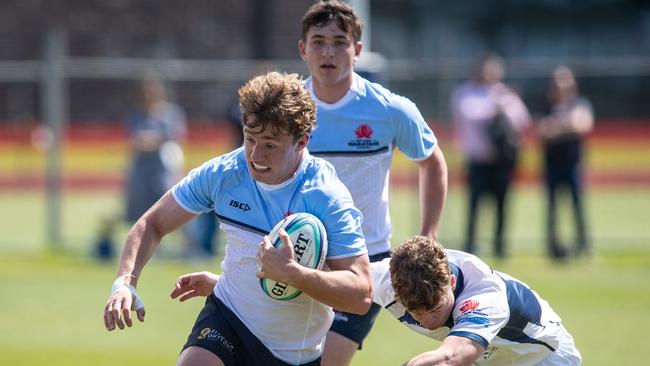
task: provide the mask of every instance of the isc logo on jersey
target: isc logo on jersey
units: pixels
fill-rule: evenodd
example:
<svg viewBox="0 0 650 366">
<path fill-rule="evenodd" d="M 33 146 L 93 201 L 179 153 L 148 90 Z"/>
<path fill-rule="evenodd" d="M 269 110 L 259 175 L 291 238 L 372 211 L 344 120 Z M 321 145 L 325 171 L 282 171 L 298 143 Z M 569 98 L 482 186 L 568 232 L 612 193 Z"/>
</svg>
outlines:
<svg viewBox="0 0 650 366">
<path fill-rule="evenodd" d="M 277 224 L 269 234 L 270 240 L 274 247 L 279 247 L 283 245 L 278 233 L 280 229 L 284 229 L 288 233 L 294 248 L 294 252 L 295 260 L 303 266 L 315 269 L 322 269 L 327 252 L 327 237 L 326 232 L 322 223 L 317 217 L 307 213 L 297 213 L 286 217 Z M 272 298 L 285 301 L 290 300 L 300 295 L 302 292 L 294 288 L 283 282 L 279 282 L 268 278 L 261 278 L 260 283 L 263 291 Z"/>
</svg>

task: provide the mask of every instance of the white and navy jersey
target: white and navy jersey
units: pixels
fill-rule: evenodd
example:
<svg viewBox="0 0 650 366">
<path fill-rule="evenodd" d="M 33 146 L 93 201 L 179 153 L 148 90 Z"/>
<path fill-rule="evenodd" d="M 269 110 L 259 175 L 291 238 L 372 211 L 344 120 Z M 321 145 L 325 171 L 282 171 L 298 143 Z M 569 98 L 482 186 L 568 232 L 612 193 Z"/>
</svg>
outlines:
<svg viewBox="0 0 650 366">
<path fill-rule="evenodd" d="M 310 152 L 316 156 L 323 157 L 333 164 L 341 181 L 347 186 L 351 193 L 355 203 L 364 215 L 363 230 L 370 255 L 389 251 L 391 230 L 388 201 L 389 171 L 392 162 L 394 150 L 397 146 L 408 158 L 416 161 L 425 159 L 433 153 L 437 140 L 417 108 L 409 99 L 395 94 L 377 84 L 370 82 L 355 74 L 351 89 L 343 98 L 334 104 L 328 104 L 318 100 L 314 94 L 311 77 L 305 83 L 317 105 L 317 127 L 312 133 L 309 145 Z"/>
<path fill-rule="evenodd" d="M 245 158 L 244 147 L 214 159 L 193 170 L 171 190 L 178 204 L 189 212 L 198 213 L 215 210 L 227 239 L 226 253 L 221 267 L 223 275 L 215 288 L 214 293 L 269 349 L 276 357 L 292 364 L 306 363 L 320 357 L 325 337 L 333 318 L 333 312 L 330 307 L 316 301 L 304 293 L 289 301 L 281 301 L 270 298 L 262 291 L 257 274 L 256 256 L 260 242 L 282 218 L 292 213 L 305 212 L 313 214 L 321 220 L 328 234 L 328 259 L 346 258 L 362 255 L 367 252 L 361 228 L 362 215 L 354 206 L 349 192 L 336 176 L 334 168 L 325 160 L 311 156 L 307 153 L 294 176 L 283 184 L 270 186 L 251 179 Z"/>
<path fill-rule="evenodd" d="M 386 309 L 402 323 L 413 330 L 431 338 L 441 341 L 449 335 L 469 338 L 482 345 L 486 350 L 481 358 L 476 361 L 476 365 L 536 365 L 551 355 L 564 341 L 565 332 L 560 318 L 544 300 L 524 283 L 505 274 L 493 270 L 476 256 L 455 250 L 446 250 L 449 260 L 451 271 L 458 281 L 454 291 L 455 299 L 452 313 L 445 326 L 434 330 L 425 329 L 406 309 L 396 298 L 391 281 L 389 268 L 390 258 L 371 264 L 373 291 L 373 301 Z"/>
</svg>

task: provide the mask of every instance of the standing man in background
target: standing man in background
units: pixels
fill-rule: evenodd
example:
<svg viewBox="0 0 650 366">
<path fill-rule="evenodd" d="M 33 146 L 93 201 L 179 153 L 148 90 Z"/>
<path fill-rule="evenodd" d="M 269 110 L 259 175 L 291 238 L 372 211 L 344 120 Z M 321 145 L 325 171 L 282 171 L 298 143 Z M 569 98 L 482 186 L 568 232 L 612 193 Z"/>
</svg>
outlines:
<svg viewBox="0 0 650 366">
<path fill-rule="evenodd" d="M 391 227 L 388 203 L 389 191 L 389 170 L 395 149 L 399 148 L 407 157 L 416 163 L 419 169 L 420 234 L 436 238 L 438 233 L 440 217 L 447 193 L 447 166 L 436 137 L 413 102 L 359 76 L 353 70 L 355 61 L 359 58 L 363 46 L 361 42 L 362 25 L 354 9 L 346 3 L 334 0 L 317 2 L 308 9 L 302 20 L 301 38 L 298 45 L 301 57 L 307 64 L 311 75 L 305 83 L 317 105 L 318 128 L 313 132 L 309 147 L 312 154 L 324 158 L 334 165 L 338 176 L 351 192 L 355 204 L 364 215 L 363 228 L 371 262 L 390 256 Z M 336 310 L 334 323 L 328 334 L 323 360 L 324 365 L 340 366 L 349 364 L 373 325 L 380 307 L 375 304 L 365 316 Z"/>
<path fill-rule="evenodd" d="M 520 136 L 520 132 L 530 124 L 530 116 L 528 110 L 517 93 L 503 82 L 504 72 L 503 60 L 496 56 L 490 55 L 480 61 L 475 71 L 474 78 L 457 87 L 452 96 L 452 112 L 466 161 L 468 179 L 469 201 L 465 251 L 471 253 L 476 253 L 476 227 L 478 203 L 487 193 L 495 198 L 496 214 L 493 244 L 495 258 L 506 258 L 506 246 L 504 242 L 504 233 L 506 222 L 506 200 L 511 181 L 517 162 Z"/>
<path fill-rule="evenodd" d="M 543 143 L 544 165 L 544 175 L 547 193 L 547 235 L 548 255 L 555 260 L 560 260 L 568 256 L 568 249 L 559 241 L 556 224 L 557 189 L 564 185 L 569 189 L 572 199 L 576 236 L 575 250 L 577 255 L 588 254 L 589 246 L 587 237 L 583 205 L 583 139 L 592 130 L 594 117 L 591 103 L 585 98 L 580 96 L 575 78 L 571 70 L 565 66 L 560 66 L 553 71 L 548 93 L 549 107 L 548 113 L 539 123 L 539 133 Z"/>
</svg>

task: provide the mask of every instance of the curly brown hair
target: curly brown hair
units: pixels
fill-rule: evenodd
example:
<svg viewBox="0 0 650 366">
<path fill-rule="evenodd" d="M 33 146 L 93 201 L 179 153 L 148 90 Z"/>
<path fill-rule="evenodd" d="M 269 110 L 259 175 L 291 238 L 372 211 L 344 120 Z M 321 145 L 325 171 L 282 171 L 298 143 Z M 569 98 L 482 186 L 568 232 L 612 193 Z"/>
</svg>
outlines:
<svg viewBox="0 0 650 366">
<path fill-rule="evenodd" d="M 310 7 L 302 18 L 301 39 L 306 41 L 308 31 L 312 26 L 320 28 L 324 27 L 332 22 L 336 22 L 337 26 L 346 33 L 351 29 L 355 43 L 361 40 L 363 25 L 356 13 L 353 7 L 346 3 L 336 0 L 323 0 L 317 2 Z"/>
<path fill-rule="evenodd" d="M 264 130 L 270 126 L 275 134 L 286 132 L 296 140 L 311 132 L 316 127 L 316 106 L 298 74 L 279 73 L 274 71 L 256 77 L 252 79 L 239 89 L 239 98 L 242 115 L 242 123 L 244 127 L 257 130 Z"/>
<path fill-rule="evenodd" d="M 417 235 L 407 240 L 400 246 L 393 251 L 390 262 L 390 268 L 392 284 L 398 300 L 409 310 L 429 310 L 438 306 L 447 287 L 451 282 L 451 277 L 448 259 L 443 247 L 433 238 Z"/>
</svg>

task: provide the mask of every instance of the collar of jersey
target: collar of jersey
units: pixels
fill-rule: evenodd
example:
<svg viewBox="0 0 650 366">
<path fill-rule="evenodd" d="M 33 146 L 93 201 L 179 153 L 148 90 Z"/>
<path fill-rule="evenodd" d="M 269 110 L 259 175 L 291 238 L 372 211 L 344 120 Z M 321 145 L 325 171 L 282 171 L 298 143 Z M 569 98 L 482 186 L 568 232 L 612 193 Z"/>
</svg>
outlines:
<svg viewBox="0 0 650 366">
<path fill-rule="evenodd" d="M 291 184 L 297 180 L 301 176 L 305 169 L 305 165 L 307 164 L 308 158 L 310 155 L 307 149 L 305 147 L 305 153 L 301 162 L 291 178 L 281 183 L 277 184 L 268 184 L 257 181 L 255 181 L 256 185 L 261 189 L 267 191 L 272 191 L 281 189 Z"/>
<path fill-rule="evenodd" d="M 355 98 L 356 96 L 361 94 L 362 88 L 362 81 L 361 77 L 357 74 L 353 72 L 353 80 L 350 88 L 346 94 L 340 99 L 334 103 L 327 103 L 317 98 L 313 91 L 313 82 L 311 77 L 308 78 L 305 84 L 317 106 L 318 107 L 324 109 L 330 110 L 337 109 L 344 105 Z"/>
</svg>

